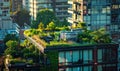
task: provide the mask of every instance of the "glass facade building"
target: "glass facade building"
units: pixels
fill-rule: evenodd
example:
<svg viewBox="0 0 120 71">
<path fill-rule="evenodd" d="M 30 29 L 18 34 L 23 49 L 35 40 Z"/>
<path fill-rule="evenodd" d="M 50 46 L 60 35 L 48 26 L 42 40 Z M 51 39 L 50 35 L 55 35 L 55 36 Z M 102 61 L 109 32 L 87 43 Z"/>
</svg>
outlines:
<svg viewBox="0 0 120 71">
<path fill-rule="evenodd" d="M 92 30 L 96 30 L 100 28 L 104 28 L 103 27 L 107 29 L 111 34 L 113 38 L 117 39 L 120 38 L 120 22 L 119 24 L 120 20 L 120 0 L 69 0 L 68 3 L 71 4 L 71 9 L 70 7 L 68 11 L 71 15 L 71 18 L 67 20 L 71 23 L 75 25 L 79 22 L 86 22 L 88 26 L 88 29 Z"/>
<path fill-rule="evenodd" d="M 89 46 L 77 47 L 73 47 L 73 49 L 72 50 L 68 49 L 63 48 L 66 50 L 59 51 L 59 71 L 117 71 L 117 51 L 118 47 L 115 45 L 107 44 L 109 45 L 105 45 Z"/>
</svg>

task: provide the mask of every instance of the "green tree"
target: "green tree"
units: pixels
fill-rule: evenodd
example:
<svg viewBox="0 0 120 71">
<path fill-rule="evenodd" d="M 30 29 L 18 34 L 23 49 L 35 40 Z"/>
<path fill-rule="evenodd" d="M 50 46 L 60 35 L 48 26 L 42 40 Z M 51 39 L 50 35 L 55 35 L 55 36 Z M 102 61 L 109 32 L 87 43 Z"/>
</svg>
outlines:
<svg viewBox="0 0 120 71">
<path fill-rule="evenodd" d="M 66 27 L 70 25 L 70 24 L 65 18 L 64 21 L 62 23 L 62 27 L 65 26 L 66 26 Z"/>
<path fill-rule="evenodd" d="M 54 22 L 50 22 L 47 26 L 47 29 L 53 31 L 55 30 L 56 26 Z"/>
<path fill-rule="evenodd" d="M 111 42 L 111 38 L 109 34 L 106 32 L 105 28 L 102 28 L 98 30 L 92 32 L 91 34 L 93 38 L 91 39 L 93 40 L 97 43 L 110 43 Z"/>
<path fill-rule="evenodd" d="M 10 55 L 14 57 L 19 54 L 18 52 L 18 48 L 17 48 L 19 43 L 16 41 L 8 40 L 10 41 L 6 42 L 7 47 L 8 47 L 5 51 L 5 53 L 4 51 L 5 55 Z"/>
<path fill-rule="evenodd" d="M 13 48 L 18 46 L 18 42 L 16 41 L 8 40 L 10 41 L 6 42 L 6 46 L 12 48 Z"/>
<path fill-rule="evenodd" d="M 3 40 L 4 42 L 5 43 L 10 40 L 20 41 L 19 40 L 18 36 L 14 35 L 16 34 L 7 34 Z"/>
<path fill-rule="evenodd" d="M 26 24 L 25 23 L 30 25 L 30 16 L 28 11 L 24 9 L 23 8 L 22 10 L 15 12 L 13 18 L 16 23 L 21 27 L 22 27 Z"/>
<path fill-rule="evenodd" d="M 50 9 L 41 9 L 37 14 L 36 22 L 32 23 L 32 25 L 35 25 L 33 28 L 36 28 L 36 26 L 36 24 L 38 28 L 38 26 L 41 21 L 44 25 L 44 27 L 47 27 L 47 23 L 48 24 L 52 21 L 54 21 L 54 23 L 57 19 L 55 16 L 54 12 L 49 10 Z"/>
<path fill-rule="evenodd" d="M 44 30 L 44 25 L 41 21 L 39 25 L 38 24 L 38 29 L 43 30 Z"/>
<path fill-rule="evenodd" d="M 33 28 L 37 29 L 38 27 L 37 21 L 33 20 L 31 24 L 31 28 Z"/>
<path fill-rule="evenodd" d="M 89 43 L 90 43 L 92 38 L 91 33 L 90 35 L 91 31 L 87 30 L 88 31 L 85 31 L 81 33 L 78 34 L 78 42 L 84 43 L 82 42 Z"/>
</svg>

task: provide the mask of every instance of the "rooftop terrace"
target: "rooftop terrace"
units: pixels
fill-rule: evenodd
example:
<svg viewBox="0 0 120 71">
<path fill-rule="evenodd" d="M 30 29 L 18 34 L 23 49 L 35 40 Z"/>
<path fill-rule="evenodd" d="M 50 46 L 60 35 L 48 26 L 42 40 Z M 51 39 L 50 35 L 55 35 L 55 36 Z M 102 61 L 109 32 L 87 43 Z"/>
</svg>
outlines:
<svg viewBox="0 0 120 71">
<path fill-rule="evenodd" d="M 111 43 L 111 42 L 110 38 L 108 34 L 106 34 L 106 32 L 102 30 L 94 31 L 95 32 L 91 32 L 85 31 L 87 32 L 78 31 L 80 32 L 76 31 L 78 32 L 74 31 L 55 31 L 57 32 L 53 31 L 55 32 L 51 31 L 42 31 L 39 29 L 28 29 L 30 30 L 26 30 L 24 33 L 25 37 L 29 39 L 31 42 L 32 43 L 41 48 L 38 48 L 43 51 L 45 51 L 43 50 L 47 47 L 69 47 L 74 46 L 72 47 L 77 46 L 85 46 L 94 45 L 100 43 L 98 44 L 107 43 Z"/>
</svg>

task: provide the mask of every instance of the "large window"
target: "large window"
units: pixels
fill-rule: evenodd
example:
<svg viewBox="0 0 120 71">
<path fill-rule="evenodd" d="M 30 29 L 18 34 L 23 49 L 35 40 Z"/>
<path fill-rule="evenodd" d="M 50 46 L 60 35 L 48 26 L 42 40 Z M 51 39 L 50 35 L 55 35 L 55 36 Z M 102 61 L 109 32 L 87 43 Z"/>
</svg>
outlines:
<svg viewBox="0 0 120 71">
<path fill-rule="evenodd" d="M 110 49 L 106 48 L 108 49 L 98 49 L 97 56 L 98 62 L 112 62 L 117 61 L 117 52 L 116 54 L 117 50 L 116 48 L 108 48 Z"/>
<path fill-rule="evenodd" d="M 59 64 L 71 65 L 74 64 L 84 64 L 82 63 L 86 64 L 91 63 L 93 61 L 93 57 L 92 50 L 80 50 L 78 51 L 71 51 L 59 52 Z"/>
</svg>

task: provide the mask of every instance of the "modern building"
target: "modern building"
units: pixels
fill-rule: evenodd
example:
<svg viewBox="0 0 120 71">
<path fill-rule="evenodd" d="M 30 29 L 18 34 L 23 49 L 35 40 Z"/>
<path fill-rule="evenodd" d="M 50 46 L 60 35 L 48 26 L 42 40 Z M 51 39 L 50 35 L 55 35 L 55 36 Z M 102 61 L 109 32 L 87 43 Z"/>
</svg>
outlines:
<svg viewBox="0 0 120 71">
<path fill-rule="evenodd" d="M 56 40 L 56 42 L 54 42 L 51 40 L 53 37 L 52 36 L 50 40 L 50 35 L 48 36 L 42 37 L 35 35 L 31 37 L 32 36 L 27 35 L 28 31 L 24 33 L 27 39 L 38 48 L 41 54 L 45 54 L 46 55 L 42 58 L 39 59 L 42 59 L 44 63 L 42 64 L 50 64 L 45 66 L 47 67 L 45 68 L 50 67 L 51 69 L 51 71 L 117 71 L 118 67 L 118 51 L 119 45 L 115 43 L 91 43 L 93 44 L 87 43 L 82 43 L 72 40 L 67 40 L 62 43 L 60 42 L 63 40 Z M 70 36 L 74 35 L 69 32 L 64 32 L 66 33 L 61 33 L 60 38 L 61 36 L 61 38 L 65 36 L 71 39 Z M 44 61 L 43 59 L 44 57 Z M 47 69 L 46 71 L 48 71 Z"/>
<path fill-rule="evenodd" d="M 120 22 L 119 24 L 120 20 L 120 0 L 68 0 L 68 2 L 71 6 L 71 8 L 68 8 L 68 11 L 71 15 L 72 16 L 68 18 L 68 22 L 69 22 L 74 25 L 75 25 L 79 22 L 83 22 L 87 23 L 88 29 L 93 30 L 95 30 L 103 27 L 107 29 L 111 34 L 114 39 L 115 40 L 120 39 Z"/>
<path fill-rule="evenodd" d="M 11 11 L 13 12 L 17 11 L 17 10 L 22 8 L 22 0 L 11 0 L 11 5 L 12 3 L 11 7 L 12 5 Z"/>
<path fill-rule="evenodd" d="M 22 7 L 27 10 L 29 11 L 29 0 L 22 0 Z"/>
<path fill-rule="evenodd" d="M 11 20 L 10 15 L 10 10 L 9 6 L 10 6 L 9 0 L 0 0 L 0 34 L 1 32 L 0 36 L 0 40 L 2 40 L 6 34 L 8 29 L 9 30 L 10 30 L 14 28 L 14 25 Z"/>
<path fill-rule="evenodd" d="M 119 44 L 113 44 L 109 43 L 111 44 L 101 44 L 91 45 L 75 46 L 57 46 L 45 47 L 47 48 L 41 47 L 41 46 L 40 44 L 38 48 L 41 52 L 41 48 L 43 48 L 45 49 L 44 50 L 45 55 L 46 53 L 45 60 L 46 64 L 50 64 L 51 65 L 47 65 L 46 68 L 48 67 L 52 68 L 49 70 L 56 71 L 117 71 L 118 65 L 118 53 L 117 51 L 119 46 L 117 45 Z M 38 43 L 32 43 L 35 45 L 37 44 L 38 46 Z M 31 41 L 29 42 L 36 42 L 33 40 Z M 28 39 L 31 40 L 31 38 Z M 46 71 L 48 71 L 47 68 Z"/>
<path fill-rule="evenodd" d="M 36 20 L 36 17 L 37 13 L 40 9 L 47 8 L 55 12 L 56 17 L 61 21 L 62 21 L 68 17 L 69 15 L 67 11 L 69 6 L 67 2 L 67 0 L 29 0 L 29 8 L 30 14 L 32 18 L 32 20 Z"/>
<path fill-rule="evenodd" d="M 109 33 L 110 33 L 113 40 L 114 41 L 120 43 L 119 41 L 120 39 L 120 22 L 119 24 L 120 20 L 120 0 L 69 0 L 68 2 L 71 6 L 72 7 L 68 9 L 68 11 L 71 15 L 72 16 L 68 18 L 68 21 L 72 24 L 76 25 L 79 22 L 83 22 L 87 23 L 88 29 L 93 30 L 95 30 L 103 27 L 107 29 Z M 118 60 L 120 61 L 120 56 Z M 120 52 L 120 50 L 117 51 Z"/>
<path fill-rule="evenodd" d="M 118 44 L 117 46 L 112 44 L 104 44 L 102 45 L 97 45 L 89 46 L 85 46 L 79 47 L 81 46 L 75 47 L 70 47 L 69 49 L 67 48 L 61 48 L 63 49 L 59 48 L 58 51 L 58 59 L 59 57 L 58 64 L 59 62 L 58 67 L 59 71 L 117 71 L 117 63 L 118 65 L 117 56 L 118 56 L 117 54 Z"/>
</svg>

